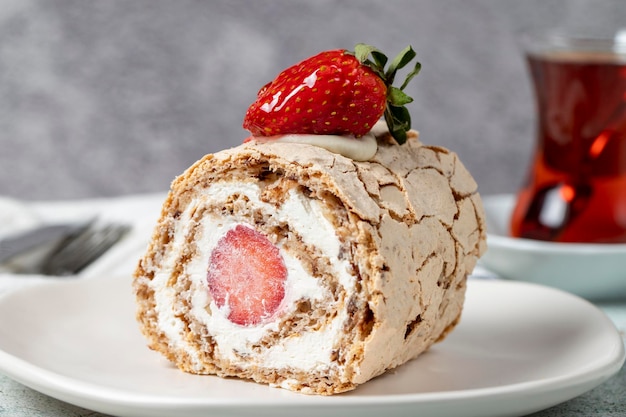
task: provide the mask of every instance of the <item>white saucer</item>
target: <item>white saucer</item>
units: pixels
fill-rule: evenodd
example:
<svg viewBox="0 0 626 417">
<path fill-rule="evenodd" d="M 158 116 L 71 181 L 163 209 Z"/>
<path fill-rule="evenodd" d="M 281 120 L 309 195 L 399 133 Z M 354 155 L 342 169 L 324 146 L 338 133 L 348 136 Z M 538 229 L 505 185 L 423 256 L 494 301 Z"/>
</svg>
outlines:
<svg viewBox="0 0 626 417">
<path fill-rule="evenodd" d="M 533 284 L 503 281 L 469 280 L 466 305 L 460 325 L 446 339 L 415 360 L 346 394 L 329 397 L 309 396 L 240 380 L 186 374 L 176 369 L 156 353 L 147 348 L 135 322 L 129 277 L 102 276 L 96 278 L 52 283 L 20 290 L 0 299 L 0 372 L 45 394 L 82 407 L 122 417 L 182 417 L 239 416 L 308 417 L 357 416 L 362 417 L 431 416 L 462 417 L 520 416 L 560 403 L 592 389 L 617 372 L 625 361 L 623 341 L 611 321 L 593 305 L 573 295 Z"/>
<path fill-rule="evenodd" d="M 588 244 L 558 243 L 508 237 L 510 215 L 514 206 L 515 199 L 514 195 L 495 195 L 482 197 L 487 219 L 488 241 L 488 251 L 480 260 L 481 265 L 504 278 L 539 283 L 565 290 L 590 299 L 626 298 L 626 244 Z"/>
</svg>

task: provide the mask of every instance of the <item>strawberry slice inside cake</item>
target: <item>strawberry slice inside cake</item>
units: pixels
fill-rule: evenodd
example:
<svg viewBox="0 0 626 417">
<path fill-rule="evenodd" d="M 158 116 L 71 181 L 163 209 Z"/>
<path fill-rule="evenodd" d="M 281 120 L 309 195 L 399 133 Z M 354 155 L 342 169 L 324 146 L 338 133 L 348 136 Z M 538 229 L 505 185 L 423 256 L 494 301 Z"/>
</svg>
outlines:
<svg viewBox="0 0 626 417">
<path fill-rule="evenodd" d="M 236 324 L 243 325 L 255 325 L 272 317 L 281 304 L 285 293 L 284 284 L 287 274 L 287 270 L 278 248 L 260 233 L 247 226 L 237 225 L 226 233 L 217 243 L 216 247 L 211 254 L 208 269 L 208 285 L 211 295 L 219 309 L 227 308 L 229 320 Z"/>
</svg>

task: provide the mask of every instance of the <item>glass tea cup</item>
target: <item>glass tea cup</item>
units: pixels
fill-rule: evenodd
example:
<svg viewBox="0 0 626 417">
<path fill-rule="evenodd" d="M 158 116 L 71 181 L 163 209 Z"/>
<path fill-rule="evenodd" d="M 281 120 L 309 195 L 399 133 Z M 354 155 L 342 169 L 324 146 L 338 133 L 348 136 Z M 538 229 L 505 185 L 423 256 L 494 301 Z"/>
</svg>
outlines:
<svg viewBox="0 0 626 417">
<path fill-rule="evenodd" d="M 526 55 L 534 91 L 537 115 L 536 147 L 526 180 L 519 191 L 511 220 L 511 236 L 559 242 L 612 243 L 626 243 L 626 30 L 617 33 L 615 37 L 602 39 L 585 39 L 558 35 L 539 37 L 528 40 Z"/>
</svg>

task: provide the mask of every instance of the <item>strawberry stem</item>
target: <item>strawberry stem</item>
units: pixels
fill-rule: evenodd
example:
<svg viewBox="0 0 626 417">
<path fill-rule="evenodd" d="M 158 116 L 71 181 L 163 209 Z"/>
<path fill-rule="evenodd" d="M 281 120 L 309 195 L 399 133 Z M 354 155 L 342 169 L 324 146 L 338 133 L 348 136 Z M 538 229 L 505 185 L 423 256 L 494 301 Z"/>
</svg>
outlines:
<svg viewBox="0 0 626 417">
<path fill-rule="evenodd" d="M 420 62 L 416 62 L 413 68 L 407 75 L 400 88 L 393 86 L 397 71 L 408 65 L 417 55 L 410 45 L 400 52 L 391 62 L 385 71 L 385 66 L 388 61 L 387 56 L 373 46 L 360 43 L 355 46 L 354 52 L 346 52 L 354 55 L 362 64 L 367 66 L 373 70 L 384 82 L 387 87 L 387 104 L 384 115 L 389 131 L 399 145 L 406 142 L 408 129 L 409 131 L 411 127 L 411 120 L 409 112 L 405 105 L 414 100 L 403 91 L 408 84 L 421 70 L 421 66 Z M 369 59 L 371 54 L 372 60 Z"/>
</svg>

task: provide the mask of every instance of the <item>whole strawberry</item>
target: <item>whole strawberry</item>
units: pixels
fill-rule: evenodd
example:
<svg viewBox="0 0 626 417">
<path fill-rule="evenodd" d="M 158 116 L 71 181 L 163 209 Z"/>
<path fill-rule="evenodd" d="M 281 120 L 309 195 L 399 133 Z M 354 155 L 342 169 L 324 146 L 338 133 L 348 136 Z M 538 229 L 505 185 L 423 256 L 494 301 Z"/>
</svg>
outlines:
<svg viewBox="0 0 626 417">
<path fill-rule="evenodd" d="M 370 131 L 374 124 L 384 115 L 392 136 L 401 144 L 406 141 L 406 133 L 411 127 L 410 117 L 405 105 L 413 100 L 402 91 L 420 69 L 420 62 L 416 63 L 400 88 L 392 86 L 397 71 L 407 65 L 416 55 L 410 46 L 404 49 L 390 64 L 386 70 L 387 57 L 375 48 L 364 44 L 357 44 L 354 52 L 343 50 L 326 51 L 305 60 L 281 72 L 275 79 L 260 90 L 256 100 L 248 109 L 242 126 L 256 136 L 271 136 L 285 134 L 325 134 L 362 136 Z"/>
</svg>

